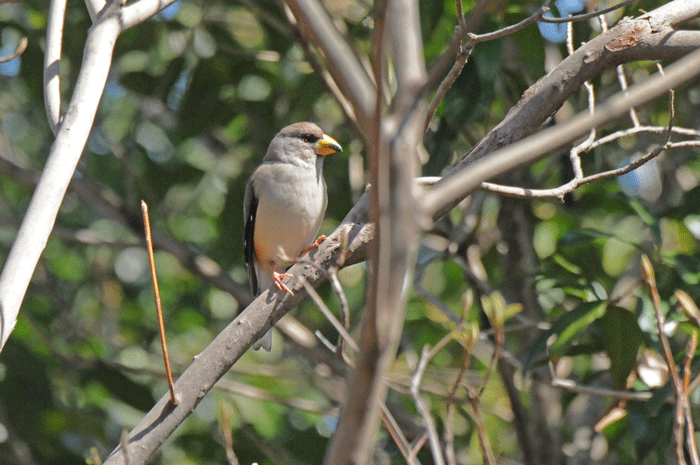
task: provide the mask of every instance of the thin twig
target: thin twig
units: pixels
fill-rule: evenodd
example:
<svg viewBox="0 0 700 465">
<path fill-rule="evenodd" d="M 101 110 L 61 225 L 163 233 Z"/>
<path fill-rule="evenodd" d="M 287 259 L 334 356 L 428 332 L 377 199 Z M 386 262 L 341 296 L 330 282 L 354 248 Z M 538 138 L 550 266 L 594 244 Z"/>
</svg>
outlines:
<svg viewBox="0 0 700 465">
<path fill-rule="evenodd" d="M 481 184 L 481 189 L 503 195 L 521 198 L 556 198 L 563 199 L 564 195 L 573 191 L 579 186 L 601 180 L 620 176 L 636 169 L 667 150 L 681 146 L 700 145 L 700 141 L 684 141 L 676 143 L 671 142 L 671 137 L 674 132 L 675 93 L 672 88 L 669 92 L 669 125 L 665 128 L 666 134 L 664 142 L 645 155 L 633 161 L 622 167 L 580 178 L 576 177 L 567 183 L 553 189 L 531 189 L 512 186 L 506 186 L 485 182 Z M 589 143 L 589 149 L 601 144 Z"/>
<path fill-rule="evenodd" d="M 349 304 L 346 295 L 338 277 L 338 271 L 337 267 L 331 267 L 328 271 L 329 280 L 332 288 L 339 302 L 339 313 L 342 320 L 342 324 L 347 331 L 349 331 L 350 327 Z M 341 337 L 337 345 L 337 353 L 340 354 L 344 351 L 345 339 Z"/>
<path fill-rule="evenodd" d="M 527 18 L 513 25 L 492 32 L 478 35 L 466 32 L 471 45 L 478 43 L 498 39 L 515 33 L 523 29 L 533 23 L 542 20 L 543 16 L 549 9 L 550 0 L 546 0 L 541 7 L 537 11 Z"/>
<path fill-rule="evenodd" d="M 460 46 L 457 59 L 447 75 L 440 84 L 432 100 L 428 106 L 426 112 L 426 116 L 423 129 L 424 134 L 427 131 L 440 103 L 461 72 L 468 59 L 474 47 L 466 46 Z"/>
<path fill-rule="evenodd" d="M 645 132 L 660 134 L 668 131 L 668 126 L 642 126 L 638 127 L 633 127 L 617 131 L 602 137 L 594 142 L 589 149 L 593 150 L 598 147 L 619 139 Z M 700 131 L 692 129 L 678 127 L 674 126 L 671 131 L 675 134 L 692 137 L 700 137 Z"/>
<path fill-rule="evenodd" d="M 434 96 L 427 108 L 423 132 L 426 133 L 440 103 L 449 89 L 453 85 L 463 68 L 477 43 L 498 39 L 515 33 L 542 18 L 545 12 L 549 11 L 548 6 L 551 0 L 545 0 L 541 8 L 525 20 L 518 23 L 493 32 L 479 35 L 471 33 L 467 28 L 463 13 L 462 0 L 455 0 L 458 14 L 458 26 L 452 38 L 450 47 L 446 53 L 453 53 L 449 50 L 455 50 L 457 54 L 457 59 L 446 76 L 442 79 Z M 433 67 L 424 86 L 423 93 L 428 89 L 432 89 L 448 65 L 442 57 L 436 60 L 440 63 Z M 466 39 L 466 44 L 461 43 Z"/>
<path fill-rule="evenodd" d="M 264 389 L 237 381 L 224 378 L 218 381 L 215 386 L 216 389 L 236 395 L 237 397 L 242 396 L 252 399 L 275 403 L 282 406 L 305 412 L 333 415 L 337 414 L 337 408 L 314 401 L 298 397 L 283 397 L 272 393 Z M 268 376 L 273 380 L 276 376 Z"/>
<path fill-rule="evenodd" d="M 619 93 L 611 97 L 598 107 L 595 115 L 579 114 L 562 123 L 543 130 L 536 134 L 523 138 L 503 135 L 504 128 L 511 128 L 513 120 L 519 115 L 527 114 L 535 105 L 533 99 L 526 99 L 511 110 L 505 120 L 479 143 L 474 149 L 435 186 L 425 192 L 420 200 L 425 213 L 425 224 L 430 225 L 429 221 L 440 217 L 480 186 L 483 181 L 493 178 L 516 167 L 521 167 L 542 158 L 550 151 L 562 147 L 588 133 L 591 127 L 595 127 L 612 121 L 627 113 L 630 107 L 639 106 L 684 83 L 700 73 L 700 51 L 693 51 L 667 68 L 665 77 L 657 74 L 642 82 L 630 87 L 626 94 Z M 550 72 L 550 76 L 544 77 L 536 87 L 550 88 L 553 78 Z M 521 129 L 527 134 L 532 125 L 524 125 Z M 524 94 L 540 95 L 532 89 Z M 620 30 L 625 29 L 625 24 L 616 26 Z M 491 148 L 488 156 L 485 156 L 487 146 Z M 598 49 L 598 43 L 588 49 Z M 536 99 L 539 106 L 547 105 Z M 583 73 L 579 75 L 588 77 L 589 73 Z"/>
<path fill-rule="evenodd" d="M 0 63 L 8 62 L 16 58 L 21 55 L 25 51 L 28 44 L 28 40 L 27 37 L 22 37 L 19 41 L 14 51 L 11 55 L 0 57 Z"/>
<path fill-rule="evenodd" d="M 142 200 L 141 204 L 143 217 L 147 248 L 150 268 L 154 292 L 155 302 L 159 326 L 159 330 L 165 368 L 172 404 L 177 406 L 178 400 L 174 391 L 172 374 L 170 366 L 169 357 L 167 347 L 164 323 L 160 296 L 154 257 L 153 247 L 151 235 L 150 220 L 148 212 L 148 208 L 146 202 Z"/>
<path fill-rule="evenodd" d="M 683 394 L 684 392 L 683 386 L 679 376 L 677 367 L 674 361 L 669 342 L 664 331 L 664 318 L 661 312 L 661 302 L 656 283 L 654 270 L 650 260 L 646 255 L 642 255 L 642 276 L 651 297 L 655 313 L 658 337 L 660 342 L 664 359 L 671 377 L 676 395 L 676 400 L 673 431 L 673 451 L 676 464 L 681 465 L 686 465 L 683 448 L 684 425 L 685 420 Z"/>
<path fill-rule="evenodd" d="M 474 345 L 473 334 L 467 336 L 471 338 L 466 345 L 462 356 L 462 360 L 459 372 L 445 402 L 445 407 L 446 411 L 445 418 L 445 428 L 443 436 L 445 444 L 445 455 L 449 465 L 457 465 L 456 455 L 454 449 L 454 434 L 453 430 L 454 404 L 455 396 L 458 389 L 461 384 L 467 369 L 471 356 Z"/>
<path fill-rule="evenodd" d="M 700 459 L 695 438 L 695 433 L 690 404 L 690 397 L 689 384 L 691 369 L 691 363 L 697 349 L 698 337 L 698 328 L 693 328 L 690 338 L 686 347 L 686 353 L 684 359 L 683 388 L 683 402 L 686 430 L 686 442 L 692 465 L 700 465 Z"/>
<path fill-rule="evenodd" d="M 423 421 L 426 428 L 428 438 L 435 463 L 439 465 L 445 465 L 443 456 L 435 423 L 425 402 L 420 396 L 420 387 L 428 362 L 448 343 L 464 328 L 460 325 L 444 337 L 431 349 L 426 345 L 423 349 L 420 359 L 409 384 L 409 392 Z"/>
<path fill-rule="evenodd" d="M 423 434 L 414 441 L 411 451 L 411 454 L 408 456 L 412 459 L 415 458 L 417 454 L 423 447 L 425 443 L 428 439 L 428 435 L 429 435 L 428 431 L 426 430 Z"/>
<path fill-rule="evenodd" d="M 504 335 L 501 329 L 502 327 L 502 323 L 493 324 L 492 320 L 492 325 L 495 331 L 494 336 L 494 345 L 489 364 L 484 375 L 482 383 L 477 393 L 477 397 L 480 398 L 484 391 L 493 369 L 500 358 L 504 340 Z"/>
<path fill-rule="evenodd" d="M 420 384 L 428 362 L 436 352 L 434 347 L 431 351 L 427 345 L 423 349 L 419 362 L 411 381 L 409 389 L 415 405 L 424 423 L 428 433 L 428 438 L 430 445 L 433 458 L 437 465 L 445 465 L 442 451 L 440 445 L 436 426 L 426 403 L 420 396 Z M 447 340 L 443 337 L 443 341 Z"/>
<path fill-rule="evenodd" d="M 302 277 L 298 278 L 318 308 L 334 327 L 341 337 L 350 347 L 353 351 L 357 352 L 359 348 L 357 344 L 347 330 L 344 325 L 340 323 L 320 297 L 313 287 Z"/>
<path fill-rule="evenodd" d="M 385 403 L 381 403 L 381 411 L 380 418 L 389 432 L 397 447 L 406 460 L 409 465 L 420 465 L 420 463 L 412 452 L 411 447 L 391 412 L 388 408 Z"/>
<path fill-rule="evenodd" d="M 588 13 L 577 15 L 569 16 L 565 18 L 560 18 L 543 16 L 543 17 L 537 21 L 549 23 L 566 23 L 582 21 L 597 17 L 608 13 L 628 5 L 637 1 L 638 0 L 626 0 L 624 1 L 605 9 Z"/>
<path fill-rule="evenodd" d="M 631 391 L 622 391 L 592 386 L 578 385 L 575 381 L 568 379 L 556 378 L 548 380 L 537 378 L 533 378 L 534 381 L 555 387 L 565 389 L 566 391 L 600 397 L 610 397 L 614 399 L 641 401 L 647 401 L 652 398 L 653 393 L 650 391 L 635 392 Z"/>
<path fill-rule="evenodd" d="M 691 331 L 691 336 L 686 347 L 686 351 L 683 364 L 683 391 L 684 411 L 686 426 L 686 442 L 692 465 L 700 465 L 700 460 L 695 439 L 695 431 L 691 412 L 690 397 L 692 390 L 690 386 L 691 364 L 696 352 L 698 339 L 698 332 L 700 329 L 700 311 L 695 303 L 690 296 L 678 288 L 675 292 L 675 296 L 679 305 L 686 316 L 692 321 L 695 326 Z"/>
<path fill-rule="evenodd" d="M 60 64 L 62 41 L 66 4 L 66 0 L 52 0 L 49 8 L 49 12 L 47 21 L 46 42 L 46 48 L 44 56 L 44 99 L 45 107 L 49 124 L 55 135 L 61 120 L 60 106 L 61 108 L 60 81 Z"/>
<path fill-rule="evenodd" d="M 226 457 L 227 461 L 229 465 L 240 465 L 233 449 L 233 438 L 231 426 L 231 415 L 229 411 L 220 408 L 219 415 L 219 428 L 222 435 Z"/>
<path fill-rule="evenodd" d="M 479 440 L 483 456 L 483 461 L 485 465 L 496 465 L 496 460 L 490 446 L 486 435 L 485 426 L 483 422 L 483 417 L 481 411 L 479 396 L 475 393 L 469 391 L 469 399 L 473 412 Z"/>
<path fill-rule="evenodd" d="M 460 74 L 470 55 L 473 49 L 473 45 L 463 46 L 460 39 L 460 44 L 459 51 L 457 55 L 457 59 L 445 78 L 441 82 L 432 100 L 429 104 L 426 111 L 426 116 L 423 129 L 423 133 L 427 132 L 430 123 L 433 118 L 440 103 L 449 89 L 454 83 Z M 458 37 L 467 32 L 466 22 L 464 16 L 462 0 L 455 0 L 456 9 L 458 21 L 458 26 L 454 36 Z"/>
</svg>

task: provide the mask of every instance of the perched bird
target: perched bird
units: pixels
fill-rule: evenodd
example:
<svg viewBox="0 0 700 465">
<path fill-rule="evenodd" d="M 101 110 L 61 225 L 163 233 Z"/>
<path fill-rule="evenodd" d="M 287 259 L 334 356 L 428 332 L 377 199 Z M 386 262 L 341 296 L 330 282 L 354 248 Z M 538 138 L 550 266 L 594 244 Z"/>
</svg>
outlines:
<svg viewBox="0 0 700 465">
<path fill-rule="evenodd" d="M 297 257 L 321 243 L 325 237 L 314 240 L 324 216 L 327 203 L 326 185 L 322 173 L 322 167 L 325 156 L 342 151 L 341 146 L 313 123 L 303 122 L 284 127 L 272 140 L 262 163 L 253 173 L 247 185 L 244 200 L 245 240 L 245 256 L 252 292 L 256 296 L 274 284 L 278 289 L 292 293 L 283 281 L 287 274 L 281 274 L 294 263 Z M 271 350 L 271 332 L 267 331 L 266 335 L 254 344 L 254 349 Z"/>
</svg>

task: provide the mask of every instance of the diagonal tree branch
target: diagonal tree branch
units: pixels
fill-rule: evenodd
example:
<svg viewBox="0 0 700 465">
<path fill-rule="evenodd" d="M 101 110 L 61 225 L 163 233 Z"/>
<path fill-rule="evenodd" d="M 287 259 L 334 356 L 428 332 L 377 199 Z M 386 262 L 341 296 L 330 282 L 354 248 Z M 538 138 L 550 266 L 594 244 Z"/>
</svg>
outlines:
<svg viewBox="0 0 700 465">
<path fill-rule="evenodd" d="M 544 130 L 537 134 L 503 148 L 479 160 L 472 165 L 461 163 L 447 175 L 426 192 L 423 205 L 426 216 L 435 219 L 441 216 L 479 186 L 483 182 L 520 166 L 536 161 L 547 153 L 570 143 L 587 133 L 590 129 L 612 121 L 623 115 L 631 108 L 648 102 L 700 74 L 700 49 L 668 67 L 665 76 L 658 73 L 651 78 L 616 95 L 598 107 L 595 114 L 582 113 L 564 123 Z"/>
<path fill-rule="evenodd" d="M 317 0 L 286 0 L 288 5 L 298 22 L 298 26 L 303 36 L 322 52 L 325 57 L 331 75 L 347 99 L 351 102 L 361 126 L 367 131 L 374 112 L 375 102 L 375 87 L 351 46 L 347 42 L 339 33 L 325 9 Z"/>
<path fill-rule="evenodd" d="M 438 218 L 464 197 L 455 197 L 438 208 L 439 196 L 443 193 L 442 186 L 459 173 L 462 180 L 466 178 L 475 179 L 472 164 L 495 151 L 524 138 L 537 131 L 545 120 L 557 110 L 584 82 L 603 70 L 629 61 L 663 59 L 678 59 L 696 50 L 700 44 L 700 31 L 678 31 L 672 28 L 676 25 L 700 15 L 700 0 L 675 0 L 637 19 L 627 19 L 584 45 L 564 60 L 551 72 L 542 78 L 523 94 L 523 98 L 508 113 L 502 122 L 491 131 L 432 189 L 435 195 L 429 193 L 425 200 L 431 199 L 430 215 Z M 502 165 L 504 159 L 499 159 L 499 166 L 488 166 L 494 171 L 483 173 L 487 180 L 520 165 L 536 159 L 545 152 L 542 144 L 537 143 L 528 147 L 530 156 L 525 156 L 518 148 L 509 154 L 520 152 L 524 159 L 518 163 Z M 549 146 L 562 146 L 587 132 L 592 126 L 581 126 L 583 132 L 574 137 L 570 131 L 573 120 L 558 126 L 564 128 L 558 132 L 551 128 L 543 132 L 543 138 Z M 596 119 L 606 115 L 605 110 L 600 110 L 591 118 Z M 651 100 L 640 95 L 640 101 L 631 104 L 635 106 Z M 654 93 L 655 97 L 666 91 L 668 86 L 662 91 Z M 586 116 L 582 115 L 578 121 L 585 120 Z M 615 117 L 603 119 L 611 122 Z M 451 185 L 456 186 L 461 181 L 456 181 Z M 567 142 L 559 144 L 565 138 Z"/>
<path fill-rule="evenodd" d="M 583 83 L 605 69 L 632 61 L 661 59 L 666 60 L 678 59 L 696 50 L 700 42 L 700 31 L 678 31 L 672 28 L 682 20 L 687 20 L 700 15 L 700 0 L 688 1 L 678 1 L 686 7 L 683 17 L 673 16 L 674 21 L 664 15 L 668 8 L 660 8 L 640 18 L 624 20 L 611 29 L 582 46 L 574 53 L 561 62 L 557 67 L 527 90 L 518 104 L 510 110 L 502 122 L 498 125 L 467 154 L 458 167 L 468 165 L 496 150 L 536 132 L 547 118 L 557 111 L 570 95 L 581 87 Z"/>
<path fill-rule="evenodd" d="M 302 284 L 297 280 L 291 288 L 294 294 L 284 294 L 274 288 L 263 293 L 231 322 L 196 358 L 173 385 L 180 402 L 176 407 L 171 404 L 169 394 L 162 398 L 128 435 L 128 442 L 117 447 L 105 461 L 104 465 L 144 463 L 174 431 L 194 409 L 199 402 L 214 385 L 251 346 L 260 337 L 291 309 L 305 298 L 307 294 Z M 338 243 L 343 230 L 348 229 L 348 223 L 343 223 L 318 249 L 309 253 L 315 264 L 299 263 L 288 271 L 297 276 L 303 275 L 306 281 L 315 288 L 327 279 L 327 275 L 320 270 L 336 264 L 342 253 L 346 256 L 344 267 L 365 260 L 368 245 L 373 235 L 373 225 L 351 224 L 348 236 L 348 247 L 344 251 Z"/>
</svg>

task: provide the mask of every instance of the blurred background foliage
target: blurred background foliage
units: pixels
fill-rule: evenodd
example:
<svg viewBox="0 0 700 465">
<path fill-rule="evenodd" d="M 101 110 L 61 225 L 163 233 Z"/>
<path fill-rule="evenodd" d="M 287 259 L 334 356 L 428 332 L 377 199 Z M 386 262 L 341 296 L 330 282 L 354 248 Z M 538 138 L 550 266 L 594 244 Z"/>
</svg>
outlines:
<svg viewBox="0 0 700 465">
<path fill-rule="evenodd" d="M 177 245 L 155 252 L 174 372 L 180 372 L 250 300 L 242 250 L 242 197 L 248 177 L 278 129 L 298 120 L 316 121 L 346 149 L 325 163 L 330 205 L 321 233 L 331 232 L 364 190 L 364 151 L 360 139 L 305 58 L 307 52 L 279 2 L 181 0 L 120 37 L 100 109 L 76 176 L 23 304 L 16 328 L 0 358 L 0 464 L 78 464 L 104 457 L 166 390 L 140 221 L 140 198 L 148 201 L 153 225 Z M 406 389 L 424 344 L 434 345 L 456 327 L 439 308 L 464 316 L 481 332 L 463 384 L 476 388 L 487 382 L 481 401 L 487 436 L 500 464 L 523 461 L 508 383 L 516 387 L 518 400 L 532 422 L 546 416 L 548 448 L 537 452 L 543 463 L 667 463 L 672 405 L 662 401 L 671 390 L 660 368 L 656 384 L 638 375 L 640 365 L 660 358 L 652 304 L 640 281 L 639 254 L 646 253 L 654 262 L 674 354 L 682 354 L 691 328 L 672 297 L 677 288 L 699 299 L 700 163 L 697 148 L 672 151 L 624 177 L 583 186 L 564 200 L 515 200 L 478 192 L 441 221 L 421 249 L 400 352 L 390 380 L 389 404 L 404 415 L 402 425 L 409 439 L 418 438 L 420 421 Z M 152 463 L 206 464 L 226 462 L 226 430 L 240 463 L 320 463 L 342 398 L 343 366 L 320 345 L 310 350 L 276 334 L 273 353 L 247 353 L 157 454 Z M 47 3 L 29 0 L 0 5 L 0 53 L 7 56 L 24 35 L 30 42 L 23 56 L 0 66 L 0 263 L 6 257 L 53 139 L 44 113 L 42 79 Z M 563 44 L 546 41 L 534 25 L 503 40 L 479 45 L 440 107 L 425 141 L 424 175 L 440 175 L 499 122 L 526 89 L 567 53 Z M 458 373 L 469 329 L 432 358 L 422 388 L 441 432 L 445 427 L 445 399 Z M 68 100 L 80 66 L 89 17 L 83 2 L 69 1 L 67 10 L 61 69 L 64 102 Z M 420 0 L 426 59 L 430 62 L 445 50 L 456 24 L 453 0 Z M 325 3 L 336 24 L 361 54 L 370 50 L 371 3 L 331 0 Z M 662 142 L 663 135 L 637 134 L 603 146 L 584 157 L 584 169 L 590 173 L 614 167 Z M 580 385 L 652 392 L 651 402 L 626 402 L 625 414 L 596 430 L 595 425 L 618 401 L 546 385 L 555 373 Z M 457 392 L 453 429 L 459 463 L 482 463 L 474 414 L 463 388 Z M 553 187 L 568 181 L 568 156 L 557 153 L 507 179 L 524 187 Z M 492 31 L 524 19 L 540 6 L 532 1 L 493 2 L 476 32 Z M 365 266 L 357 265 L 339 273 L 349 301 L 354 335 L 363 316 Z M 677 90 L 675 126 L 699 128 L 700 87 L 694 85 Z M 522 365 L 490 372 L 488 343 L 494 324 L 507 329 L 504 350 Z M 335 342 L 334 330 L 309 301 L 290 316 Z M 644 124 L 668 124 L 668 101 L 662 99 L 639 110 Z M 390 437 L 381 431 L 376 463 L 404 463 Z M 220 290 L 196 270 L 195 261 L 221 269 L 232 285 Z M 619 90 L 614 69 L 594 78 L 598 101 Z M 554 119 L 563 119 L 587 107 L 584 92 L 572 97 Z M 634 83 L 656 71 L 653 63 L 626 65 L 627 77 Z M 598 24 L 584 22 L 575 24 L 575 44 L 598 35 Z M 319 291 L 333 311 L 339 306 L 328 286 Z M 639 1 L 626 14 L 655 8 L 656 2 Z M 602 130 L 606 133 L 631 126 L 626 119 Z M 425 448 L 418 456 L 422 463 L 433 463 Z M 522 259 L 512 256 L 518 242 Z"/>
</svg>

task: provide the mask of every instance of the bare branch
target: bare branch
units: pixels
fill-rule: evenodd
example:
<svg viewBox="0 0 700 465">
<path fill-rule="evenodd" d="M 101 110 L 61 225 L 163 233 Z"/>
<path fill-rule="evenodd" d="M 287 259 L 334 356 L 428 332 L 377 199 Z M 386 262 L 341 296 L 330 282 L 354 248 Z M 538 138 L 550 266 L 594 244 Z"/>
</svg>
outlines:
<svg viewBox="0 0 700 465">
<path fill-rule="evenodd" d="M 423 130 L 424 134 L 428 130 L 430 123 L 434 116 L 440 103 L 449 89 L 454 83 L 460 74 L 470 55 L 473 49 L 472 47 L 460 47 L 457 59 L 446 77 L 440 84 L 433 98 L 428 107 Z"/>
<path fill-rule="evenodd" d="M 490 446 L 486 435 L 485 426 L 483 422 L 483 417 L 481 413 L 480 401 L 478 396 L 470 391 L 469 396 L 469 400 L 473 410 L 479 441 L 483 456 L 483 461 L 485 465 L 496 465 L 496 460 Z"/>
<path fill-rule="evenodd" d="M 627 79 L 626 78 L 623 65 L 619 65 L 616 69 L 617 71 L 618 81 L 620 84 L 622 90 L 626 91 L 628 87 Z M 630 107 L 630 117 L 632 121 L 634 127 L 639 127 L 640 125 L 639 119 L 635 109 Z M 604 14 L 600 14 L 598 17 L 601 27 L 602 31 L 605 32 L 608 30 L 608 24 L 606 18 Z"/>
<path fill-rule="evenodd" d="M 462 48 L 462 41 L 466 38 L 470 39 L 466 47 L 473 46 L 475 43 L 496 39 L 516 32 L 537 21 L 548 9 L 549 0 L 545 0 L 542 7 L 532 15 L 524 20 L 518 23 L 494 32 L 481 35 L 475 35 L 470 32 L 468 27 L 458 29 L 453 36 L 448 48 L 441 56 L 434 61 L 426 84 L 426 88 L 431 89 L 441 78 L 447 68 L 454 60 L 455 54 L 459 53 Z M 487 1 L 480 1 L 474 9 L 480 14 L 482 13 L 484 8 L 491 3 Z"/>
<path fill-rule="evenodd" d="M 643 391 L 639 392 L 631 391 L 624 391 L 609 389 L 598 387 L 581 385 L 572 380 L 568 379 L 555 378 L 550 380 L 545 380 L 538 378 L 533 380 L 539 382 L 563 389 L 567 391 L 577 393 L 601 397 L 610 397 L 614 399 L 642 401 L 647 401 L 652 398 L 653 394 L 651 391 Z"/>
<path fill-rule="evenodd" d="M 427 346 L 423 348 L 418 364 L 410 382 L 409 391 L 413 399 L 417 409 L 424 423 L 428 433 L 428 437 L 434 462 L 439 465 L 444 465 L 444 459 L 436 426 L 426 403 L 420 396 L 420 387 L 425 370 L 430 359 L 448 342 L 452 339 L 453 335 L 451 333 L 442 339 L 435 347 L 431 349 Z"/>
<path fill-rule="evenodd" d="M 683 142 L 677 144 L 670 141 L 674 128 L 673 124 L 674 114 L 674 91 L 671 89 L 669 101 L 669 124 L 666 129 L 666 137 L 664 142 L 645 155 L 634 160 L 622 167 L 583 177 L 578 151 L 589 151 L 593 145 L 594 130 L 590 137 L 579 146 L 572 148 L 570 157 L 572 161 L 575 176 L 572 180 L 556 188 L 548 189 L 532 189 L 510 186 L 504 186 L 486 182 L 482 183 L 481 189 L 503 195 L 521 198 L 548 198 L 553 197 L 563 200 L 564 196 L 582 185 L 605 179 L 621 176 L 634 170 L 656 157 L 668 149 L 680 146 Z M 694 143 L 700 145 L 700 141 L 684 141 Z"/>
<path fill-rule="evenodd" d="M 26 37 L 22 37 L 19 41 L 13 53 L 7 56 L 0 57 L 0 63 L 5 63 L 13 60 L 23 54 L 28 44 L 28 40 Z"/>
<path fill-rule="evenodd" d="M 124 31 L 140 23 L 145 21 L 165 8 L 175 2 L 175 0 L 139 0 L 134 3 L 124 6 L 121 12 L 121 29 Z M 102 0 L 94 0 L 98 2 Z"/>
<path fill-rule="evenodd" d="M 473 331 L 477 329 L 475 326 L 471 326 L 472 334 L 468 334 L 469 339 L 463 352 L 461 364 L 458 374 L 445 402 L 446 413 L 445 416 L 445 427 L 443 436 L 445 444 L 445 455 L 449 465 L 457 465 L 457 461 L 454 450 L 454 443 L 453 420 L 455 408 L 454 403 L 456 393 L 461 384 L 467 369 L 471 357 L 471 353 L 474 345 L 475 336 Z"/>
<path fill-rule="evenodd" d="M 540 8 L 534 13 L 527 18 L 513 25 L 505 27 L 499 30 L 488 33 L 478 35 L 470 33 L 467 34 L 470 44 L 474 44 L 482 42 L 489 41 L 505 37 L 513 34 L 542 19 L 545 12 L 549 11 L 548 6 L 551 0 L 545 0 Z M 466 34 L 469 31 L 465 31 Z"/>
<path fill-rule="evenodd" d="M 180 376 L 174 386 L 181 399 L 177 406 L 171 405 L 169 393 L 162 398 L 128 435 L 128 451 L 130 460 L 135 463 L 144 463 L 174 431 L 194 409 L 201 399 L 258 338 L 266 332 L 285 314 L 307 296 L 301 283 L 294 281 L 291 287 L 294 294 L 283 294 L 274 288 L 264 292 L 242 312 L 196 357 L 192 363 Z M 351 265 L 366 258 L 366 246 L 373 236 L 373 225 L 353 225 L 350 233 L 346 265 Z M 310 252 L 323 269 L 335 263 L 341 252 L 338 242 L 339 230 L 335 231 L 318 249 Z M 318 266 L 300 262 L 288 271 L 297 276 L 303 275 L 314 288 L 326 279 L 325 274 L 319 271 Z M 105 465 L 124 464 L 123 447 L 119 445 L 105 461 Z"/>
<path fill-rule="evenodd" d="M 335 435 L 324 459 L 326 464 L 345 464 L 365 462 L 376 428 L 379 406 L 384 398 L 386 391 L 383 375 L 393 362 L 403 323 L 405 296 L 405 280 L 413 265 L 417 238 L 414 193 L 415 163 L 426 103 L 420 97 L 425 75 L 417 4 L 411 0 L 388 0 L 388 3 L 380 2 L 377 7 L 373 48 L 376 89 L 373 111 L 367 121 L 369 131 L 372 193 L 371 216 L 377 226 L 377 240 L 373 252 L 371 280 L 360 343 L 361 348 Z M 397 78 L 397 88 L 393 102 L 393 114 L 383 117 L 381 110 L 383 95 L 382 83 L 385 75 L 383 50 L 385 40 L 392 45 L 393 63 Z M 386 31 L 382 25 L 386 20 Z"/>
<path fill-rule="evenodd" d="M 684 358 L 683 387 L 682 397 L 686 428 L 686 442 L 692 465 L 700 465 L 700 459 L 695 438 L 695 432 L 690 405 L 690 394 L 689 385 L 691 370 L 691 363 L 697 349 L 698 337 L 698 328 L 694 328 L 686 347 L 686 352 Z"/>
<path fill-rule="evenodd" d="M 662 349 L 662 353 L 672 380 L 676 397 L 673 431 L 674 457 L 677 465 L 686 465 L 683 448 L 684 441 L 683 438 L 685 422 L 683 395 L 683 385 L 680 378 L 668 340 L 664 331 L 664 318 L 661 312 L 661 302 L 655 279 L 655 273 L 650 260 L 646 255 L 642 255 L 642 264 L 641 268 L 643 280 L 647 288 L 653 304 L 657 329 L 657 333 Z"/>
<path fill-rule="evenodd" d="M 315 0 L 288 0 L 287 3 L 297 20 L 302 34 L 322 52 L 327 61 L 330 72 L 343 94 L 351 103 L 362 127 L 367 130 L 367 124 L 370 120 L 374 112 L 375 102 L 373 97 L 375 93 L 375 87 L 354 51 L 336 29 L 326 11 L 320 3 Z"/>
<path fill-rule="evenodd" d="M 538 20 L 539 22 L 552 23 L 569 23 L 587 20 L 593 18 L 600 16 L 624 7 L 639 0 L 626 0 L 624 1 L 602 10 L 598 10 L 588 13 L 577 15 L 569 16 L 565 18 L 558 18 L 550 16 L 544 16 Z"/>
<path fill-rule="evenodd" d="M 87 140 L 108 75 L 115 42 L 120 30 L 117 14 L 120 7 L 115 1 L 89 31 L 85 49 L 85 54 L 72 99 L 56 138 L 51 148 L 47 162 L 28 209 L 0 276 L 0 309 L 2 316 L 0 347 L 4 345 L 15 324 L 19 309 L 35 267 L 47 241 L 62 200 Z"/>
<path fill-rule="evenodd" d="M 355 352 L 359 351 L 359 347 L 352 337 L 345 328 L 343 324 L 341 324 L 311 285 L 303 277 L 299 279 L 307 292 L 323 315 L 329 320 L 341 337 L 350 347 Z"/>
<path fill-rule="evenodd" d="M 47 28 L 46 50 L 44 58 L 44 97 L 46 110 L 49 124 L 55 135 L 57 131 L 61 120 L 60 69 L 60 64 L 62 44 L 63 25 L 65 16 L 66 0 L 52 0 L 50 6 L 48 15 Z"/>
<path fill-rule="evenodd" d="M 414 454 L 411 453 L 411 448 L 407 440 L 403 434 L 391 412 L 383 402 L 381 408 L 381 417 L 384 424 L 398 448 L 406 460 L 411 465 L 418 465 L 419 463 Z"/>
<path fill-rule="evenodd" d="M 89 14 L 92 21 L 94 22 L 98 15 L 100 11 L 104 8 L 106 4 L 106 0 L 84 0 Z"/>
<path fill-rule="evenodd" d="M 544 130 L 535 135 L 496 151 L 489 156 L 471 165 L 463 161 L 439 182 L 426 192 L 423 202 L 426 215 L 431 218 L 439 217 L 476 188 L 484 181 L 522 165 L 537 160 L 550 151 L 563 146 L 580 137 L 591 129 L 616 119 L 634 106 L 638 106 L 655 98 L 700 74 L 700 50 L 697 50 L 669 67 L 665 76 L 658 74 L 647 80 L 630 88 L 627 93 L 619 93 L 600 106 L 594 115 L 581 114 L 563 123 Z M 541 95 L 537 100 L 541 103 L 546 96 Z M 580 48 L 572 57 L 578 54 L 584 48 Z M 510 111 L 509 116 L 518 111 Z"/>
<path fill-rule="evenodd" d="M 700 2 L 676 0 L 636 19 L 627 19 L 584 45 L 574 54 L 563 61 L 550 73 L 542 78 L 525 93 L 518 105 L 509 111 L 504 120 L 495 128 L 460 162 L 459 166 L 469 165 L 485 155 L 527 136 L 540 129 L 541 124 L 562 105 L 564 101 L 586 81 L 605 68 L 634 60 L 677 59 L 696 50 L 700 44 L 700 33 L 693 31 L 678 31 L 672 26 L 700 15 Z"/>
</svg>

